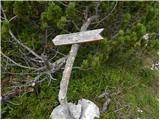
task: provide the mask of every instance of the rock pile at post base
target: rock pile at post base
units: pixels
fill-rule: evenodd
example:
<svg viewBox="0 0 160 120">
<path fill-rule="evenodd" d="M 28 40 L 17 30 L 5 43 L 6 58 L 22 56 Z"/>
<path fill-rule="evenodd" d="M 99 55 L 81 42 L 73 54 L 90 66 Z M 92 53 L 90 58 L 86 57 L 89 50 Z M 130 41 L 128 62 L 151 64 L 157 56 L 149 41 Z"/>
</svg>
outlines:
<svg viewBox="0 0 160 120">
<path fill-rule="evenodd" d="M 60 105 L 53 109 L 53 110 L 50 117 L 52 119 L 88 119 L 99 118 L 100 114 L 99 108 L 91 101 L 86 99 L 82 99 L 80 100 L 79 100 L 77 105 L 73 103 L 68 103 L 64 105 Z"/>
</svg>

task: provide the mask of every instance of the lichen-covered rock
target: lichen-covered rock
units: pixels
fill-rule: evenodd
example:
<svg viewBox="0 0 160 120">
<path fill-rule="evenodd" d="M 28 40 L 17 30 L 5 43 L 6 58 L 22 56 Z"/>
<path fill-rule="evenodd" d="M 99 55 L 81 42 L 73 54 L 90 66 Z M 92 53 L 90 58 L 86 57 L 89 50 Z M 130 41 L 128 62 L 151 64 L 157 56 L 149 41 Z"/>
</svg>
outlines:
<svg viewBox="0 0 160 120">
<path fill-rule="evenodd" d="M 100 114 L 99 109 L 94 103 L 89 100 L 84 99 L 80 99 L 82 100 L 79 100 L 77 105 L 72 103 L 68 103 L 65 105 L 60 105 L 58 106 L 54 109 L 53 110 L 50 117 L 53 119 L 70 119 L 68 118 L 73 119 L 88 119 L 99 118 Z"/>
<path fill-rule="evenodd" d="M 53 110 L 51 114 L 50 118 L 55 119 L 70 119 L 71 117 L 69 114 L 69 113 L 67 105 L 60 105 L 55 108 Z"/>
<path fill-rule="evenodd" d="M 70 113 L 71 117 L 76 118 L 74 119 L 79 119 L 80 118 L 82 105 L 81 104 L 77 104 L 77 105 L 72 103 L 68 103 Z"/>
<path fill-rule="evenodd" d="M 83 119 L 88 119 L 99 118 L 100 114 L 99 109 L 92 101 L 86 99 L 82 99 L 78 101 L 78 104 L 81 104 L 82 107 L 81 116 L 80 118 Z"/>
</svg>

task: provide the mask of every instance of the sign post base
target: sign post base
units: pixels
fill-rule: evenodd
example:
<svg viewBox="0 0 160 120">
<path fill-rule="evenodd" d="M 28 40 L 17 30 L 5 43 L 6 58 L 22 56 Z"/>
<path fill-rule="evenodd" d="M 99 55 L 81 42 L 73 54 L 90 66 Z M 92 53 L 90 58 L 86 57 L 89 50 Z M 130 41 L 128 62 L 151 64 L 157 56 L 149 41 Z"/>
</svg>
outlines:
<svg viewBox="0 0 160 120">
<path fill-rule="evenodd" d="M 90 119 L 99 118 L 100 114 L 99 108 L 91 101 L 86 99 L 83 99 L 79 100 L 77 105 L 73 103 L 68 103 L 64 105 L 60 105 L 58 106 L 54 109 L 53 110 L 50 117 L 52 119 Z"/>
</svg>

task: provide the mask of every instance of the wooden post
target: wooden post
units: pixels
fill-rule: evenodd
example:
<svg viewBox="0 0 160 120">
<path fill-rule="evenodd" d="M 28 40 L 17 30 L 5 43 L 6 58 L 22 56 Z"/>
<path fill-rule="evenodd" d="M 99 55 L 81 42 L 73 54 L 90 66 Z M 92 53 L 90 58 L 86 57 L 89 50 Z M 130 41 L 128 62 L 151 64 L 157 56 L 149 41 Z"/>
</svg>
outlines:
<svg viewBox="0 0 160 120">
<path fill-rule="evenodd" d="M 93 31 L 95 30 L 91 31 L 88 32 L 93 34 L 89 36 L 87 31 L 85 34 L 87 35 L 85 35 L 86 37 L 83 38 L 83 37 L 83 34 L 79 33 L 75 33 L 71 35 L 68 35 L 68 36 L 72 37 L 72 35 L 75 36 L 73 35 L 77 36 L 74 34 L 81 34 L 81 37 L 82 39 L 78 39 L 75 41 L 74 39 L 70 40 L 67 41 L 69 42 L 64 41 L 64 39 L 58 43 L 58 40 L 62 39 L 60 38 L 64 38 L 67 36 L 61 35 L 57 36 L 53 41 L 55 44 L 56 45 L 70 44 L 74 43 L 73 44 L 71 47 L 71 49 L 69 53 L 68 58 L 66 62 L 64 71 L 63 72 L 62 79 L 60 83 L 60 89 L 58 97 L 59 101 L 61 105 L 65 105 L 67 102 L 67 96 L 66 98 L 67 94 L 68 86 L 71 73 L 73 64 L 75 59 L 80 45 L 77 43 L 80 43 L 84 41 L 85 42 L 98 40 L 103 39 L 99 34 L 103 29 L 101 29 Z M 82 26 L 80 31 L 83 32 L 81 31 L 86 31 L 88 27 L 91 22 L 91 21 L 95 19 L 95 16 L 91 16 L 91 17 L 87 19 L 87 20 Z M 84 39 L 84 38 L 86 38 L 88 39 Z"/>
<path fill-rule="evenodd" d="M 73 44 L 71 47 L 71 48 L 68 58 L 66 62 L 65 69 L 64 68 L 62 79 L 60 83 L 60 89 L 59 93 L 58 97 L 59 95 L 59 100 L 60 104 L 64 104 L 67 103 L 67 98 L 66 98 L 68 86 L 69 81 L 72 69 L 73 64 L 78 51 L 80 45 L 78 44 Z"/>
</svg>

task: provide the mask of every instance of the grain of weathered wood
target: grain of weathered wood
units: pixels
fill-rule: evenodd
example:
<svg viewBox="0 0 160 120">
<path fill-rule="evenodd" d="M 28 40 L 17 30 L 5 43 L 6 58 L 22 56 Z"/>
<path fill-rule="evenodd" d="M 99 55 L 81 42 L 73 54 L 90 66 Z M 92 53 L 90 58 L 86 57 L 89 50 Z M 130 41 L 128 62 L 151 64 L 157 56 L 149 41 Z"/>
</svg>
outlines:
<svg viewBox="0 0 160 120">
<path fill-rule="evenodd" d="M 95 41 L 103 39 L 103 37 L 99 34 L 103 31 L 103 27 L 102 29 L 98 29 L 86 31 L 78 32 L 77 33 L 65 34 L 56 36 L 53 40 L 53 43 L 56 45 L 65 45 L 70 44 L 81 43 Z"/>
</svg>

